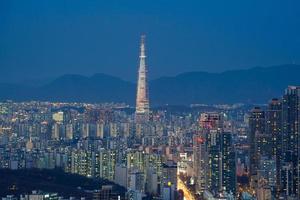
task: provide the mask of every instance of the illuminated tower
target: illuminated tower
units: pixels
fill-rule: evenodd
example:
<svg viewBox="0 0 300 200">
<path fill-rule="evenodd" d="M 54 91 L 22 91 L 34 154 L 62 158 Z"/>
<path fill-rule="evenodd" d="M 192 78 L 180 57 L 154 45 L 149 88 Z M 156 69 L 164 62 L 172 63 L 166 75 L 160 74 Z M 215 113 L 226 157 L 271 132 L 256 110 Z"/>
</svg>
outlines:
<svg viewBox="0 0 300 200">
<path fill-rule="evenodd" d="M 145 61 L 146 57 L 145 52 L 145 37 L 146 36 L 142 35 L 141 40 L 140 50 L 140 54 L 139 59 L 140 57 L 140 62 L 138 74 L 137 94 L 136 101 L 136 122 L 139 123 L 147 122 L 149 119 L 149 94 L 148 87 L 147 70 Z"/>
</svg>

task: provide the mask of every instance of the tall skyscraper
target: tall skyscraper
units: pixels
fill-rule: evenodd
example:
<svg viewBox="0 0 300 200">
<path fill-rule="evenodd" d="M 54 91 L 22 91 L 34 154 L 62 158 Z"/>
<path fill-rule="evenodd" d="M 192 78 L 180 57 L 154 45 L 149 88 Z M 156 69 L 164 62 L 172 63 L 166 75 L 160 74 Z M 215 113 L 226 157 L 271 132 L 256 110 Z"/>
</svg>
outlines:
<svg viewBox="0 0 300 200">
<path fill-rule="evenodd" d="M 269 102 L 267 111 L 266 112 L 266 133 L 272 138 L 271 141 L 272 150 L 271 152 L 271 156 L 276 156 L 276 160 L 279 155 L 281 151 L 281 139 L 282 135 L 281 133 L 282 109 L 282 105 L 280 100 L 275 98 Z M 280 159 L 279 156 L 278 159 Z"/>
<path fill-rule="evenodd" d="M 202 113 L 199 120 L 199 126 L 200 130 L 198 134 L 194 135 L 193 142 L 193 148 L 194 164 L 193 162 L 194 173 L 196 180 L 196 193 L 202 195 L 205 190 L 212 189 L 212 182 L 220 177 L 218 175 L 212 174 L 212 169 L 215 165 L 212 162 L 213 158 L 211 157 L 217 156 L 217 166 L 219 163 L 219 153 L 220 153 L 219 149 L 216 150 L 217 154 L 212 154 L 213 148 L 210 142 L 211 131 L 215 131 L 218 132 L 218 129 L 221 129 L 223 125 L 223 120 L 220 113 L 214 112 L 208 112 L 206 113 Z M 220 146 L 218 142 L 217 148 Z M 219 173 L 219 170 L 216 172 L 214 173 Z M 220 186 L 216 183 L 218 190 L 218 186 Z M 209 164 L 209 160 L 211 161 Z"/>
<path fill-rule="evenodd" d="M 220 136 L 221 155 L 220 160 L 221 158 L 221 189 L 226 192 L 229 193 L 236 195 L 236 155 L 233 142 L 232 133 L 228 132 L 222 132 Z"/>
<path fill-rule="evenodd" d="M 209 191 L 211 191 L 214 195 L 218 194 L 221 190 L 221 154 L 222 156 L 221 149 L 221 141 L 220 143 L 221 137 L 221 130 L 211 129 L 213 130 L 210 130 L 207 136 L 207 150 L 208 156 L 207 177 L 207 183 Z"/>
<path fill-rule="evenodd" d="M 258 162 L 260 157 L 263 153 L 263 145 L 264 141 L 265 141 L 263 136 L 265 135 L 265 113 L 261 108 L 257 107 L 255 107 L 251 112 L 249 119 L 249 132 L 250 152 L 250 173 L 251 175 L 255 175 L 257 174 L 258 166 Z"/>
<path fill-rule="evenodd" d="M 286 168 L 284 171 L 291 174 L 292 180 L 284 180 L 284 178 L 289 178 L 289 176 L 282 174 L 282 184 L 283 188 L 282 188 L 286 195 L 295 195 L 299 200 L 300 196 L 300 183 L 299 185 L 300 177 L 300 172 L 299 168 L 300 164 L 300 134 L 299 130 L 300 126 L 300 87 L 290 86 L 286 89 L 284 97 L 283 95 L 282 108 L 282 149 L 283 157 L 282 166 Z"/>
<path fill-rule="evenodd" d="M 140 57 L 140 62 L 138 74 L 137 94 L 136 101 L 136 122 L 139 123 L 147 122 L 149 119 L 149 97 L 148 80 L 147 73 L 148 73 L 145 60 L 146 60 L 145 49 L 145 37 L 143 34 L 141 37 L 140 54 L 139 59 Z"/>
<path fill-rule="evenodd" d="M 280 190 L 280 169 L 282 157 L 281 155 L 282 139 L 282 130 L 281 132 L 282 124 L 282 104 L 280 100 L 275 98 L 269 102 L 267 111 L 266 112 L 266 134 L 270 136 L 271 138 L 271 147 L 272 151 L 270 153 L 271 159 L 272 161 L 275 157 L 276 163 L 276 187 L 278 193 Z"/>
<path fill-rule="evenodd" d="M 207 173 L 206 175 L 207 169 L 208 158 L 207 151 L 206 138 L 206 134 L 202 133 L 198 133 L 200 134 L 195 134 L 193 138 L 193 156 L 194 160 L 193 164 L 194 174 L 196 181 L 195 185 L 196 193 L 202 195 L 207 188 L 206 186 Z"/>
</svg>

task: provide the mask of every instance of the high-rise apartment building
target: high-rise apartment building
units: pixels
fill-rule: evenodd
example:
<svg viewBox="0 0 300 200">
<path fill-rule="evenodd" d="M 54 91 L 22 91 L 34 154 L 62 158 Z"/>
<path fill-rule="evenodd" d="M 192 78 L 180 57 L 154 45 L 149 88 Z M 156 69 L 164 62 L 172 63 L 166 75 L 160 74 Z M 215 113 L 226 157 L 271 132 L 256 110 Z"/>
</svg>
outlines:
<svg viewBox="0 0 300 200">
<path fill-rule="evenodd" d="M 232 133 L 228 132 L 222 132 L 221 135 L 221 163 L 221 188 L 222 192 L 226 192 L 230 194 L 236 195 L 236 187 L 237 183 L 236 176 L 236 155 L 233 143 L 233 140 Z"/>
<path fill-rule="evenodd" d="M 284 170 L 293 174 L 291 175 L 292 179 L 290 180 L 284 180 L 284 184 L 282 186 L 287 195 L 295 195 L 299 200 L 300 196 L 300 183 L 299 185 L 300 177 L 300 169 L 299 171 L 300 163 L 300 131 L 299 133 L 300 125 L 300 87 L 293 86 L 289 86 L 286 90 L 283 97 L 282 106 L 282 159 L 283 161 L 282 166 L 290 166 L 291 170 Z M 286 178 L 290 177 L 286 174 L 282 174 L 282 178 L 284 175 Z M 290 185 L 290 189 L 286 187 Z"/>
<path fill-rule="evenodd" d="M 282 145 L 282 104 L 280 100 L 275 98 L 269 102 L 268 107 L 266 113 L 266 133 L 271 139 L 271 150 L 269 154 L 270 158 L 269 159 L 275 160 L 276 164 L 276 190 L 279 191 L 280 189 L 280 170 L 282 155 L 281 157 Z"/>
<path fill-rule="evenodd" d="M 250 154 L 250 174 L 253 175 L 257 174 L 259 157 L 262 154 L 264 143 L 265 127 L 265 113 L 261 108 L 257 107 L 255 107 L 251 112 L 249 119 L 249 134 Z"/>
</svg>

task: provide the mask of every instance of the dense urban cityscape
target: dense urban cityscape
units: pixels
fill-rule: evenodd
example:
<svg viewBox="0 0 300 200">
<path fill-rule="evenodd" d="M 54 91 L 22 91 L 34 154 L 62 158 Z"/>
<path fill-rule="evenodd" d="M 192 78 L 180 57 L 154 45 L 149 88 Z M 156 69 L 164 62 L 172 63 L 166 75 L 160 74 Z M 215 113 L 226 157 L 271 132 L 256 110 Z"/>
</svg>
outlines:
<svg viewBox="0 0 300 200">
<path fill-rule="evenodd" d="M 259 106 L 242 104 L 224 105 L 213 105 L 195 104 L 188 106 L 172 106 L 150 107 L 145 47 L 145 36 L 142 36 L 140 47 L 140 61 L 135 108 L 123 103 L 100 103 L 42 102 L 38 101 L 22 102 L 5 101 L 0 104 L 0 170 L 18 171 L 23 170 L 61 170 L 65 173 L 83 176 L 89 179 L 107 181 L 96 189 L 87 190 L 78 181 L 76 190 L 83 190 L 82 196 L 60 193 L 49 186 L 49 190 L 43 186 L 27 189 L 32 191 L 20 193 L 19 189 L 26 186 L 11 182 L 4 189 L 2 200 L 67 199 L 127 199 L 131 200 L 152 199 L 171 200 L 190 199 L 219 200 L 223 199 L 260 200 L 282 199 L 295 200 L 300 198 L 299 147 L 300 141 L 299 124 L 300 108 L 300 86 L 287 86 L 281 97 L 277 97 Z M 114 186 L 123 188 L 122 192 Z M 85 197 L 84 192 L 90 194 Z"/>
</svg>

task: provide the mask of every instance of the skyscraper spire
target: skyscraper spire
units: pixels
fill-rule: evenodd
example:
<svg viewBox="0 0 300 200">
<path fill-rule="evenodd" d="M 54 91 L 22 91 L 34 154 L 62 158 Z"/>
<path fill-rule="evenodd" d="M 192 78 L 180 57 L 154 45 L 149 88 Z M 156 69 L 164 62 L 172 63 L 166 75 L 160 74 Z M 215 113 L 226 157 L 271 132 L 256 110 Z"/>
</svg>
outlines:
<svg viewBox="0 0 300 200">
<path fill-rule="evenodd" d="M 138 75 L 137 93 L 136 102 L 136 122 L 140 123 L 149 121 L 149 97 L 148 80 L 147 75 L 148 71 L 147 70 L 145 61 L 146 57 L 145 52 L 145 35 L 142 35 L 141 38 L 140 53 L 140 57 L 139 55 L 140 61 Z"/>
</svg>

